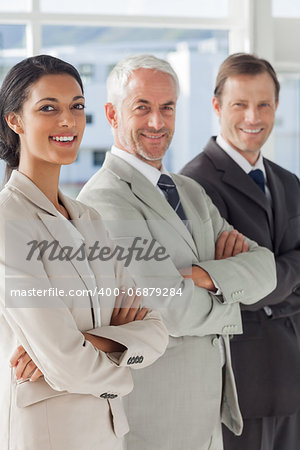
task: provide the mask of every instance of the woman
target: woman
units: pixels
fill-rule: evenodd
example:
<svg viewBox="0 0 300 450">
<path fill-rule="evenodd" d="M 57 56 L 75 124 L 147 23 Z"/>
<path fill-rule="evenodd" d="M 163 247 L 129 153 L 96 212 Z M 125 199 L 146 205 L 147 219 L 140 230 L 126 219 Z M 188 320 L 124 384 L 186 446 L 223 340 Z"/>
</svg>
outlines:
<svg viewBox="0 0 300 450">
<path fill-rule="evenodd" d="M 63 450 L 122 449 L 122 436 L 129 430 L 119 398 L 131 392 L 132 382 L 129 367 L 142 368 L 156 360 L 163 352 L 167 343 L 167 332 L 156 313 L 139 308 L 141 299 L 125 289 L 133 286 L 122 266 L 114 259 L 89 257 L 88 252 L 98 242 L 101 247 L 112 248 L 99 216 L 94 210 L 63 195 L 58 188 L 60 166 L 75 161 L 85 126 L 83 86 L 79 75 L 73 66 L 50 56 L 38 56 L 24 60 L 12 68 L 5 79 L 0 91 L 0 156 L 6 161 L 9 168 L 17 168 L 0 194 L 0 287 L 1 380 L 0 385 L 0 450 Z M 13 360 L 16 369 L 7 365 L 10 357 L 17 346 Z"/>
</svg>

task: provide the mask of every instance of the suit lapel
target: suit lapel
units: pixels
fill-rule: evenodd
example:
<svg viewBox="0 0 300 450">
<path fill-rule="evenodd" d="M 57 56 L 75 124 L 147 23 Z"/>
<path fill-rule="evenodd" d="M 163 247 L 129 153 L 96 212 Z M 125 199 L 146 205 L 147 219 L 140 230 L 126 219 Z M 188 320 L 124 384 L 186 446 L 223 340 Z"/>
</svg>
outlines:
<svg viewBox="0 0 300 450">
<path fill-rule="evenodd" d="M 186 242 L 191 248 L 195 255 L 197 256 L 197 251 L 192 236 L 185 225 L 164 197 L 153 185 L 148 179 L 124 160 L 108 153 L 104 165 L 104 167 L 112 172 L 121 179 L 129 184 L 133 193 L 141 202 L 145 204 L 153 210 L 155 216 L 157 213 L 161 218 L 169 223 L 174 229 Z M 186 211 L 185 211 L 189 220 L 190 218 Z"/>
<path fill-rule="evenodd" d="M 58 241 L 58 249 L 55 254 L 61 253 L 62 255 L 69 254 L 74 255 L 77 250 L 82 246 L 83 249 L 87 249 L 84 239 L 78 233 L 78 239 L 77 237 L 76 228 L 81 234 L 86 228 L 87 221 L 89 218 L 86 211 L 81 217 L 78 214 L 72 217 L 72 213 L 70 214 L 73 224 L 59 216 L 51 216 L 45 212 L 38 212 L 38 215 L 52 237 L 54 241 Z M 70 258 L 66 256 L 65 260 L 72 264 L 74 268 L 85 285 L 87 289 L 94 289 L 94 285 L 92 282 L 86 261 L 81 260 L 82 253 L 79 251 L 78 255 Z M 70 212 L 69 204 L 66 204 L 70 202 L 64 200 L 64 204 L 67 210 Z M 70 227 L 74 226 L 74 230 Z"/>
<path fill-rule="evenodd" d="M 144 203 L 145 203 L 157 213 L 161 216 L 163 220 L 167 221 L 175 230 L 187 243 L 191 247 L 194 252 L 196 252 L 196 249 L 190 232 L 189 232 L 187 227 L 167 201 L 164 196 L 161 195 L 158 190 L 157 191 L 150 182 L 150 187 L 147 186 L 146 189 L 144 183 L 134 181 L 132 184 L 132 191 L 136 197 L 140 199 Z M 189 211 L 185 211 L 189 220 L 190 218 L 188 212 Z"/>
<path fill-rule="evenodd" d="M 19 191 L 30 201 L 37 206 L 37 215 L 40 219 L 52 237 L 54 241 L 58 241 L 58 246 L 55 255 L 59 254 L 63 247 L 69 247 L 72 253 L 84 242 L 73 238 L 77 230 L 72 233 L 72 224 L 60 215 L 52 203 L 34 183 L 24 175 L 18 171 L 14 171 L 9 182 L 10 187 Z M 85 213 L 80 218 L 79 210 L 74 206 L 72 201 L 66 197 L 59 191 L 59 197 L 69 213 L 72 220 L 77 227 L 81 220 L 86 223 Z M 76 257 L 69 260 L 87 288 L 91 289 L 93 286 L 87 269 L 87 265 L 80 261 Z"/>
<path fill-rule="evenodd" d="M 266 212 L 269 224 L 272 236 L 273 222 L 273 212 L 269 201 L 266 196 L 244 171 L 229 157 L 217 144 L 213 138 L 212 138 L 204 150 L 218 171 L 223 172 L 222 176 L 222 180 L 225 184 L 229 185 L 250 199 Z"/>
<path fill-rule="evenodd" d="M 285 204 L 285 196 L 284 187 L 280 178 L 277 177 L 268 161 L 269 160 L 264 159 L 264 163 L 268 180 L 268 183 L 272 198 L 273 207 L 274 215 L 274 250 L 275 254 L 277 254 L 280 243 L 285 230 L 288 224 L 287 219 L 287 214 L 282 213 L 282 210 Z"/>
<path fill-rule="evenodd" d="M 199 234 L 198 230 L 203 228 L 200 226 L 201 219 L 197 211 L 197 209 L 191 200 L 189 195 L 185 189 L 185 185 L 179 175 L 171 174 L 175 182 L 179 192 L 182 205 L 189 222 L 190 228 L 188 232 L 188 238 L 191 239 L 191 247 L 198 261 L 204 259 L 200 253 L 205 246 L 203 240 L 206 238 L 201 231 Z"/>
<path fill-rule="evenodd" d="M 72 250 L 77 248 L 84 242 L 80 238 L 72 233 L 72 229 L 73 225 L 68 221 L 63 219 L 54 206 L 50 201 L 30 179 L 18 171 L 14 171 L 8 183 L 10 189 L 19 191 L 24 196 L 35 205 L 37 216 L 41 221 L 50 234 L 54 241 L 58 241 L 58 246 L 55 255 L 61 251 L 62 247 L 70 247 Z M 59 192 L 59 197 L 66 208 L 77 229 L 85 236 L 85 231 L 87 220 L 89 220 L 89 211 L 86 211 L 81 215 L 78 208 L 71 199 L 65 198 L 61 192 Z M 75 258 L 65 262 L 72 264 L 79 277 L 87 289 L 94 289 L 94 285 L 92 282 L 86 261 L 80 261 Z M 85 327 L 87 323 L 91 324 L 92 317 L 89 308 L 82 308 L 77 320 Z M 60 276 L 64 276 L 63 272 Z M 86 322 L 84 318 L 86 315 Z"/>
</svg>

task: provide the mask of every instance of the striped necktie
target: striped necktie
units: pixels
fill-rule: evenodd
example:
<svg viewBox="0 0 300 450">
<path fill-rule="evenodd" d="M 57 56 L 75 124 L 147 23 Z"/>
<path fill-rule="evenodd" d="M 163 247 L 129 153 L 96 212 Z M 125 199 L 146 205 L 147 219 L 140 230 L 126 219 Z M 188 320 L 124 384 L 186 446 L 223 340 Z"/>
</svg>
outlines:
<svg viewBox="0 0 300 450">
<path fill-rule="evenodd" d="M 184 212 L 175 183 L 173 182 L 172 178 L 165 174 L 162 174 L 159 179 L 157 184 L 160 189 L 166 193 L 166 196 L 167 200 L 171 206 L 175 211 L 177 213 L 181 220 L 186 221 L 187 219 Z"/>
</svg>

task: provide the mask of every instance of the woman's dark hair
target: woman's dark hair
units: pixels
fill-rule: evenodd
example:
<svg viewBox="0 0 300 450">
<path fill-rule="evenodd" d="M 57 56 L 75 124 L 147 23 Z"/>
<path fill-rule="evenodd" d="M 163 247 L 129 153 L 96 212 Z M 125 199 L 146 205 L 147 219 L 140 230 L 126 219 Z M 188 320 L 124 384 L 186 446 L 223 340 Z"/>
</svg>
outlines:
<svg viewBox="0 0 300 450">
<path fill-rule="evenodd" d="M 12 169 L 17 168 L 19 164 L 20 141 L 19 137 L 8 125 L 5 118 L 9 112 L 20 113 L 24 103 L 29 95 L 31 86 L 45 75 L 69 74 L 77 81 L 83 91 L 82 81 L 78 72 L 71 64 L 57 58 L 47 55 L 40 55 L 32 57 L 26 59 L 13 66 L 6 76 L 2 84 L 0 91 L 0 158 L 6 161 L 6 179 L 8 179 Z"/>
</svg>

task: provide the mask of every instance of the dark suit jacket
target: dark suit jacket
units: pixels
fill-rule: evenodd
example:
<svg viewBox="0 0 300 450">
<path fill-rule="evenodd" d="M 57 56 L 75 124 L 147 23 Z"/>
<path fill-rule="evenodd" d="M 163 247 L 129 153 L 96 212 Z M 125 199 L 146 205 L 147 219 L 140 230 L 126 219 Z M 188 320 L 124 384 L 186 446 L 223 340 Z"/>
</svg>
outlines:
<svg viewBox="0 0 300 450">
<path fill-rule="evenodd" d="M 272 208 L 263 193 L 253 181 L 217 144 L 213 136 L 208 143 L 204 150 L 183 168 L 182 173 L 194 179 L 204 187 L 220 211 L 222 216 L 237 229 L 245 235 L 273 251 L 276 258 L 278 284 L 275 290 L 256 304 L 243 308 L 244 335 L 232 338 L 232 356 L 242 414 L 246 418 L 290 414 L 300 409 L 300 185 L 299 180 L 295 175 L 264 158 L 268 184 L 272 198 Z M 272 316 L 268 317 L 263 307 L 271 306 Z"/>
</svg>

